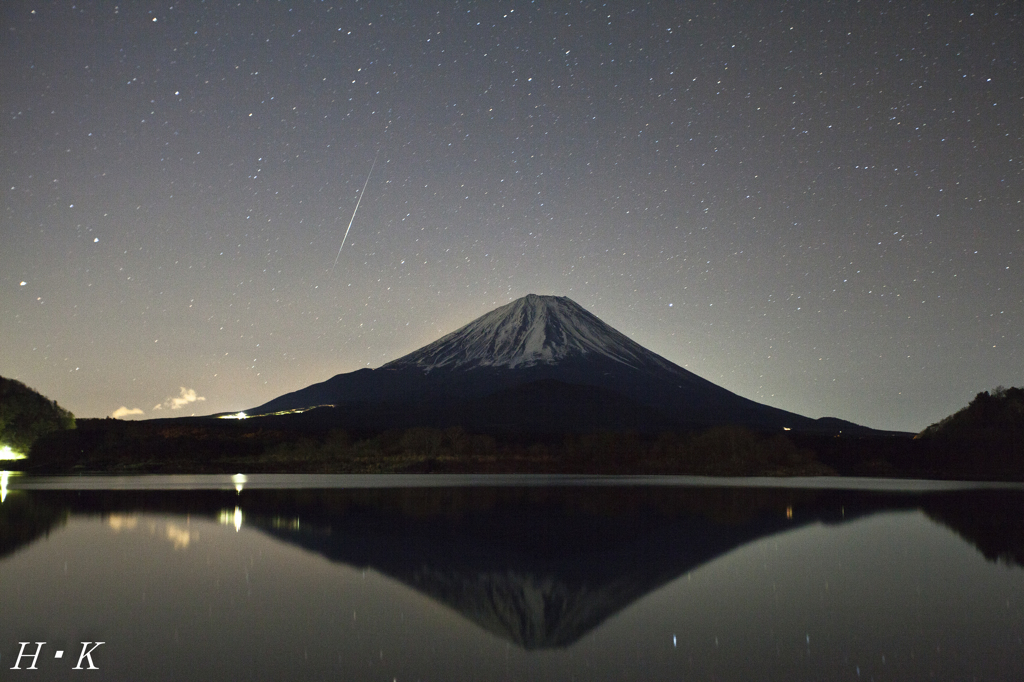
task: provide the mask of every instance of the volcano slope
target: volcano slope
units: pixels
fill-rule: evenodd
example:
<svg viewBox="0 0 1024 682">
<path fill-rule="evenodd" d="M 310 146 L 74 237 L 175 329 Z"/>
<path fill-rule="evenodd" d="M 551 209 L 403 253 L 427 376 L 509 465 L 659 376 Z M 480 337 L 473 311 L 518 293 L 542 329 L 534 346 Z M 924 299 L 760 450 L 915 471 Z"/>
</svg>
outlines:
<svg viewBox="0 0 1024 682">
<path fill-rule="evenodd" d="M 610 326 L 569 298 L 531 294 L 498 308 L 430 344 L 377 368 L 340 374 L 246 411 L 250 416 L 299 411 L 329 404 L 338 427 L 367 429 L 459 426 L 478 431 L 539 433 L 580 432 L 602 429 L 647 432 L 729 425 L 772 431 L 787 429 L 821 433 L 872 431 L 835 418 L 816 420 L 749 400 L 714 384 L 648 350 Z"/>
</svg>

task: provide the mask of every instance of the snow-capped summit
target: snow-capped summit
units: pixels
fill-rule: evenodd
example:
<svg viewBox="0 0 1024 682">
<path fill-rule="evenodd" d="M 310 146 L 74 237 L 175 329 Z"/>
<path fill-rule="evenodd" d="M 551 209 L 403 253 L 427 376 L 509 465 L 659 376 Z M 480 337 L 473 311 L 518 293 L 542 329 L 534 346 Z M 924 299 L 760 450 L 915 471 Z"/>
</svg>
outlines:
<svg viewBox="0 0 1024 682">
<path fill-rule="evenodd" d="M 732 423 L 758 428 L 820 429 L 832 426 L 743 398 L 642 347 L 567 297 L 528 295 L 490 312 L 442 338 L 377 369 L 363 369 L 344 374 L 279 397 L 246 412 L 252 416 L 328 405 L 336 407 L 333 419 L 349 428 L 404 428 L 427 425 L 442 426 L 460 425 L 468 429 L 565 432 L 608 429 L 653 431 Z"/>
<path fill-rule="evenodd" d="M 547 296 L 529 294 L 480 317 L 461 328 L 410 354 L 386 364 L 381 369 L 397 369 L 416 367 L 427 372 L 439 369 L 468 369 L 476 367 L 507 368 L 529 367 L 540 364 L 552 365 L 574 358 L 604 358 L 636 368 L 653 364 L 661 366 L 668 363 L 611 327 L 567 297 Z"/>
</svg>

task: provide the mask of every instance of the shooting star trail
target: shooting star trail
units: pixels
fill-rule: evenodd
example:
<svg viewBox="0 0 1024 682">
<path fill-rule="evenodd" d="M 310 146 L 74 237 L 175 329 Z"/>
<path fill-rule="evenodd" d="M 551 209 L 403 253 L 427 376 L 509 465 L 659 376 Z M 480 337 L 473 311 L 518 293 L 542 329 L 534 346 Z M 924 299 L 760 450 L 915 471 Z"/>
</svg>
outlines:
<svg viewBox="0 0 1024 682">
<path fill-rule="evenodd" d="M 339 249 L 332 271 L 336 267 L 345 242 L 353 224 L 359 206 L 363 195 L 364 194 L 377 159 L 379 155 L 379 151 L 378 149 L 363 187 L 357 200 L 357 204 L 356 205 L 340 246 Z"/>
</svg>

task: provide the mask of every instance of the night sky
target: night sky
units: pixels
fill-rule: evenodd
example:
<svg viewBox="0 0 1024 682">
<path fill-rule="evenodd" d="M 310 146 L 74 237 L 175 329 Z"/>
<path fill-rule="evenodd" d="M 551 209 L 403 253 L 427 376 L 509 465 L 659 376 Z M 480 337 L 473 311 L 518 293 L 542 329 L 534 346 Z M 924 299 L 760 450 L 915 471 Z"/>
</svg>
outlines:
<svg viewBox="0 0 1024 682">
<path fill-rule="evenodd" d="M 241 410 L 339 373 L 384 364 L 525 293 L 566 295 L 649 349 L 742 396 L 813 417 L 836 416 L 878 428 L 917 431 L 963 406 L 979 391 L 1024 383 L 1024 8 L 1020 2 L 354 2 L 5 2 L 0 6 L 0 160 L 0 375 L 19 379 L 84 418 L 129 413 L 145 418 Z M 380 153 L 340 258 L 341 240 L 376 154 Z"/>
</svg>

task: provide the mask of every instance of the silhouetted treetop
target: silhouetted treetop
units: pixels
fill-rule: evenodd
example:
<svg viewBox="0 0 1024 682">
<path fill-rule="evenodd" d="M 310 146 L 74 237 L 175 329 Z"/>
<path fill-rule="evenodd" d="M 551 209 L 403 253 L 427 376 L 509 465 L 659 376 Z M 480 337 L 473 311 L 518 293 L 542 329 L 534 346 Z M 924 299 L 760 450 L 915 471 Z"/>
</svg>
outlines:
<svg viewBox="0 0 1024 682">
<path fill-rule="evenodd" d="M 927 438 L 1005 440 L 1019 442 L 1024 435 L 1024 388 L 1013 387 L 1009 388 L 999 387 L 990 391 L 978 393 L 968 406 L 922 431 L 919 437 Z"/>
<path fill-rule="evenodd" d="M 9 446 L 13 451 L 27 454 L 32 444 L 40 437 L 53 431 L 75 428 L 74 415 L 49 399 L 18 381 L 0 377 L 0 447 Z"/>
</svg>

